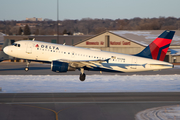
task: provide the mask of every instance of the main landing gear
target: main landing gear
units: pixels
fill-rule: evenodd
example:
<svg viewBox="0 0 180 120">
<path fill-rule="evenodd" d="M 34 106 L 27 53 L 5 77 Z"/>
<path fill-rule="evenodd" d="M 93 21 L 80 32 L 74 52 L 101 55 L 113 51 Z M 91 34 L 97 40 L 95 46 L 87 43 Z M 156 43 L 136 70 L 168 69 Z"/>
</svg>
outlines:
<svg viewBox="0 0 180 120">
<path fill-rule="evenodd" d="M 24 70 L 27 72 L 29 69 L 29 67 L 30 61 L 26 60 L 27 64 L 27 68 L 26 66 Z"/>
<path fill-rule="evenodd" d="M 81 73 L 80 74 L 80 78 L 79 76 L 80 81 L 84 81 L 86 76 L 86 74 L 84 72 L 84 68 L 80 68 Z"/>
</svg>

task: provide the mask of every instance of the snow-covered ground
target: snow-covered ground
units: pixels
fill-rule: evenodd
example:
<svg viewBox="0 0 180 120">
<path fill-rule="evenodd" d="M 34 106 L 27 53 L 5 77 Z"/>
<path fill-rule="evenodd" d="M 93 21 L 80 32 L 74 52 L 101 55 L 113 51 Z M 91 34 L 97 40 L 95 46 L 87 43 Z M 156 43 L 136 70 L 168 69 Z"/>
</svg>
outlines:
<svg viewBox="0 0 180 120">
<path fill-rule="evenodd" d="M 142 111 L 137 114 L 136 115 L 136 120 L 180 120 L 180 109 L 179 105 L 175 105 L 177 106 L 164 106 L 160 107 L 152 108 Z"/>
<path fill-rule="evenodd" d="M 129 76 L 111 75 L 88 75 L 86 76 L 86 80 L 83 82 L 79 81 L 79 76 L 77 75 L 0 75 L 0 88 L 2 88 L 2 91 L 0 93 L 37 93 L 58 92 L 180 92 L 180 75 L 133 75 Z"/>
</svg>

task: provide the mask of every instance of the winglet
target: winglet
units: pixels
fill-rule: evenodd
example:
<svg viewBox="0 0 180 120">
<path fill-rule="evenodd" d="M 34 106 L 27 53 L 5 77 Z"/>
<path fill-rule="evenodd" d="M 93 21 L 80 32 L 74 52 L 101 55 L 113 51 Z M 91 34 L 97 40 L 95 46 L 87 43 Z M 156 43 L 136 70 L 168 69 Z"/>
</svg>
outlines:
<svg viewBox="0 0 180 120">
<path fill-rule="evenodd" d="M 159 60 L 163 61 L 165 57 L 171 42 L 173 37 L 175 33 L 175 31 L 164 31 L 161 35 L 154 40 L 150 45 L 149 43 L 149 47 L 148 45 L 144 50 L 134 56 L 146 57 L 144 58 L 149 58 L 157 60 Z"/>
</svg>

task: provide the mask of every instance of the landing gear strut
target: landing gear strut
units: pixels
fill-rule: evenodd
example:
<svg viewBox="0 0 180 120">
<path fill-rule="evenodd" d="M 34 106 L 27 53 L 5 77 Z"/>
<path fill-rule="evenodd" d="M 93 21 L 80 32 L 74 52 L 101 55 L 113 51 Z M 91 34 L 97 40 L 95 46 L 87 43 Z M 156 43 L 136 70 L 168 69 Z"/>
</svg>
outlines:
<svg viewBox="0 0 180 120">
<path fill-rule="evenodd" d="M 26 66 L 25 68 L 26 73 L 29 69 L 29 67 L 30 61 L 26 60 L 27 64 L 27 68 Z"/>
<path fill-rule="evenodd" d="M 81 71 L 79 79 L 82 81 L 84 81 L 86 76 L 86 74 L 84 72 L 84 68 L 80 68 Z"/>
</svg>

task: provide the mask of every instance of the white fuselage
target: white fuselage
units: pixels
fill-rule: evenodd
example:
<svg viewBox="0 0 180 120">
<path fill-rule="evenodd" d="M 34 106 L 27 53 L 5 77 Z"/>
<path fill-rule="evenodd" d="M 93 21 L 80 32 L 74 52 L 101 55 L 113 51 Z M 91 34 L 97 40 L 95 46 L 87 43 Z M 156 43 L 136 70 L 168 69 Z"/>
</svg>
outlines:
<svg viewBox="0 0 180 120">
<path fill-rule="evenodd" d="M 146 58 L 123 54 L 104 51 L 99 50 L 95 49 L 90 49 L 82 48 L 71 46 L 57 44 L 37 41 L 23 40 L 22 41 L 18 41 L 16 42 L 16 46 L 14 45 L 8 46 L 4 48 L 4 52 L 9 55 L 18 58 L 30 60 L 44 61 L 51 62 L 57 60 L 62 60 L 79 61 L 86 60 L 84 61 L 100 60 L 104 60 L 109 59 L 109 61 L 107 62 L 102 62 L 101 64 L 97 64 L 92 70 L 98 70 L 98 68 L 103 68 L 105 71 L 108 70 L 123 72 L 135 72 L 142 71 L 157 70 L 171 68 L 173 67 L 173 65 L 169 63 L 161 61 Z"/>
</svg>

